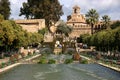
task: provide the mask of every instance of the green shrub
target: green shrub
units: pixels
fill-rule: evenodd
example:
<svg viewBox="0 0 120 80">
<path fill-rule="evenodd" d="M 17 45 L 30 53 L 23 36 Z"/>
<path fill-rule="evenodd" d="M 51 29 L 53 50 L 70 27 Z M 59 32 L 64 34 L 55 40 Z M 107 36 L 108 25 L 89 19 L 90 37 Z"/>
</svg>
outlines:
<svg viewBox="0 0 120 80">
<path fill-rule="evenodd" d="M 48 62 L 48 64 L 55 64 L 57 62 L 53 59 L 50 59 Z"/>
<path fill-rule="evenodd" d="M 48 56 L 47 55 L 53 54 L 54 53 L 48 50 L 46 50 L 42 52 L 42 55 Z"/>
<path fill-rule="evenodd" d="M 41 64 L 46 64 L 47 63 L 47 59 L 44 57 L 40 58 L 40 59 L 38 63 Z"/>
<path fill-rule="evenodd" d="M 69 64 L 73 62 L 73 59 L 66 59 L 64 63 L 67 64 Z"/>
<path fill-rule="evenodd" d="M 64 53 L 71 55 L 73 55 L 75 52 L 75 50 L 70 50 L 72 49 L 68 50 Z"/>
<path fill-rule="evenodd" d="M 71 55 L 74 53 L 72 51 L 68 51 L 68 54 Z"/>
<path fill-rule="evenodd" d="M 6 66 L 6 63 L 1 63 L 0 67 L 3 68 Z"/>
<path fill-rule="evenodd" d="M 64 53 L 60 52 L 59 51 L 59 55 Z M 54 52 L 54 54 L 55 54 L 55 53 Z"/>
<path fill-rule="evenodd" d="M 88 64 L 88 60 L 83 60 L 79 63 L 84 64 Z"/>
</svg>

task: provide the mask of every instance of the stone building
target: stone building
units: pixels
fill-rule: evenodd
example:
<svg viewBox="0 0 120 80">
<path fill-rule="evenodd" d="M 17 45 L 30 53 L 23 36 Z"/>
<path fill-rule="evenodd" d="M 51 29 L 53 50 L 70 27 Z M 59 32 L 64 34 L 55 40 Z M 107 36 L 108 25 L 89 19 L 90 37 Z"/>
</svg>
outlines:
<svg viewBox="0 0 120 80">
<path fill-rule="evenodd" d="M 29 32 L 38 32 L 38 30 L 40 30 L 44 28 L 45 28 L 45 19 L 27 19 L 29 20 L 23 19 L 25 20 L 15 20 L 15 22 L 21 26 L 22 26 L 23 29 L 28 31 Z"/>
<path fill-rule="evenodd" d="M 74 6 L 73 9 L 72 15 L 67 16 L 67 25 L 68 25 L 72 26 L 73 30 L 69 36 L 73 38 L 76 37 L 78 37 L 82 34 L 91 34 L 91 28 L 86 22 L 85 16 L 80 13 L 80 7 L 78 6 Z"/>
<path fill-rule="evenodd" d="M 95 33 L 101 30 L 102 30 L 107 28 L 104 27 L 102 22 L 98 22 L 98 23 L 94 25 L 93 29 L 93 33 Z"/>
</svg>

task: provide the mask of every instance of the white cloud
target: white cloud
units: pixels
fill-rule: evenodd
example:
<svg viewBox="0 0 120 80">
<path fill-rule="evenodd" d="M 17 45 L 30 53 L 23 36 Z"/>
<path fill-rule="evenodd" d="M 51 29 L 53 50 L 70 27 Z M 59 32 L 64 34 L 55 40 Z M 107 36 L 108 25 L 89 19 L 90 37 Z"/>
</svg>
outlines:
<svg viewBox="0 0 120 80">
<path fill-rule="evenodd" d="M 18 3 L 18 0 L 9 0 L 13 3 L 11 4 L 15 4 Z"/>
<path fill-rule="evenodd" d="M 64 5 L 66 4 L 71 6 L 67 7 L 69 6 L 63 6 L 63 10 L 65 14 L 65 15 L 69 15 L 71 11 L 73 6 L 76 5 L 80 6 L 81 10 L 81 13 L 86 14 L 87 11 L 88 13 L 88 10 L 92 9 L 91 8 L 95 9 L 99 12 L 100 16 L 105 15 L 105 14 L 110 16 L 112 20 L 120 19 L 120 13 L 119 15 L 120 11 L 120 8 L 119 10 L 120 4 L 120 0 L 74 0 L 73 2 L 73 0 L 70 2 L 69 2 L 70 0 L 65 0 Z M 71 3 L 71 4 L 66 3 L 68 2 Z M 62 1 L 64 0 L 59 0 Z M 65 17 L 64 15 L 63 17 Z"/>
<path fill-rule="evenodd" d="M 23 15 L 21 18 L 19 15 L 20 11 L 20 7 L 22 7 L 22 3 L 28 1 L 26 0 L 10 0 L 11 4 L 11 14 L 10 18 L 19 19 L 23 19 Z"/>
<path fill-rule="evenodd" d="M 65 19 L 66 19 L 67 15 L 70 15 L 72 12 L 72 7 L 75 5 L 79 5 L 81 8 L 81 12 L 82 14 L 86 14 L 87 11 L 92 8 L 96 9 L 99 13 L 100 15 L 101 16 L 105 14 L 106 14 L 110 15 L 111 19 L 116 20 L 116 19 L 120 19 L 120 15 L 119 12 L 120 14 L 120 8 L 119 10 L 120 4 L 120 0 L 59 0 L 61 4 L 62 6 L 63 4 L 63 7 L 64 15 L 60 18 Z M 22 5 L 22 3 L 28 1 L 26 0 L 10 0 L 11 4 L 12 14 L 11 13 L 11 18 L 18 19 L 24 18 L 22 17 L 24 16 L 20 17 L 19 18 L 20 8 Z"/>
</svg>

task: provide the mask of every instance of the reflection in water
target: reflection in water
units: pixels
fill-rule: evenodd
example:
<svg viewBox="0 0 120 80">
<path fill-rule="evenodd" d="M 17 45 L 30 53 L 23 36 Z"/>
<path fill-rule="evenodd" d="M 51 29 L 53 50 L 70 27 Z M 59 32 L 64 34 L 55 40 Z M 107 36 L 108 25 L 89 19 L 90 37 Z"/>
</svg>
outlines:
<svg viewBox="0 0 120 80">
<path fill-rule="evenodd" d="M 120 78 L 120 73 L 116 72 L 112 70 L 96 64 L 71 64 L 67 65 L 63 64 L 23 64 L 25 65 L 21 65 L 0 75 L 0 80 L 119 80 Z"/>
</svg>

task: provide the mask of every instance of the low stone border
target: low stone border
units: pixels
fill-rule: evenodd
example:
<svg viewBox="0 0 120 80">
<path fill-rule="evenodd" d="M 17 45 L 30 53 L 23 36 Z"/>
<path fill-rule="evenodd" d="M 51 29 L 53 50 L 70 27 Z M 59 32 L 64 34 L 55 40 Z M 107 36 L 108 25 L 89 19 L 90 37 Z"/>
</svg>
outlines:
<svg viewBox="0 0 120 80">
<path fill-rule="evenodd" d="M 85 58 L 83 59 L 92 60 L 90 58 L 80 55 L 80 57 Z"/>
<path fill-rule="evenodd" d="M 120 72 L 120 68 L 117 68 L 106 64 L 99 62 L 95 62 L 100 65 L 111 69 L 116 71 Z M 80 55 L 82 58 L 89 60 L 92 60 L 90 58 Z"/>
<path fill-rule="evenodd" d="M 28 61 L 38 57 L 42 55 L 41 54 L 37 54 L 39 55 L 36 55 L 32 57 L 25 60 L 26 61 Z"/>
<path fill-rule="evenodd" d="M 10 65 L 6 67 L 0 69 L 0 73 L 4 72 L 8 70 L 21 64 L 22 63 L 16 63 L 11 65 Z"/>
<path fill-rule="evenodd" d="M 98 62 L 97 64 L 101 65 L 108 68 L 115 70 L 119 72 L 120 72 L 120 68 L 113 67 L 105 64 L 103 63 Z"/>
<path fill-rule="evenodd" d="M 0 73 L 2 73 L 6 71 L 15 67 L 22 64 L 22 62 L 18 62 L 18 63 L 13 64 L 6 67 L 0 69 Z M 41 56 L 41 54 L 37 54 L 39 55 L 36 55 L 24 60 L 24 61 L 28 61 L 36 58 L 40 56 Z"/>
</svg>

